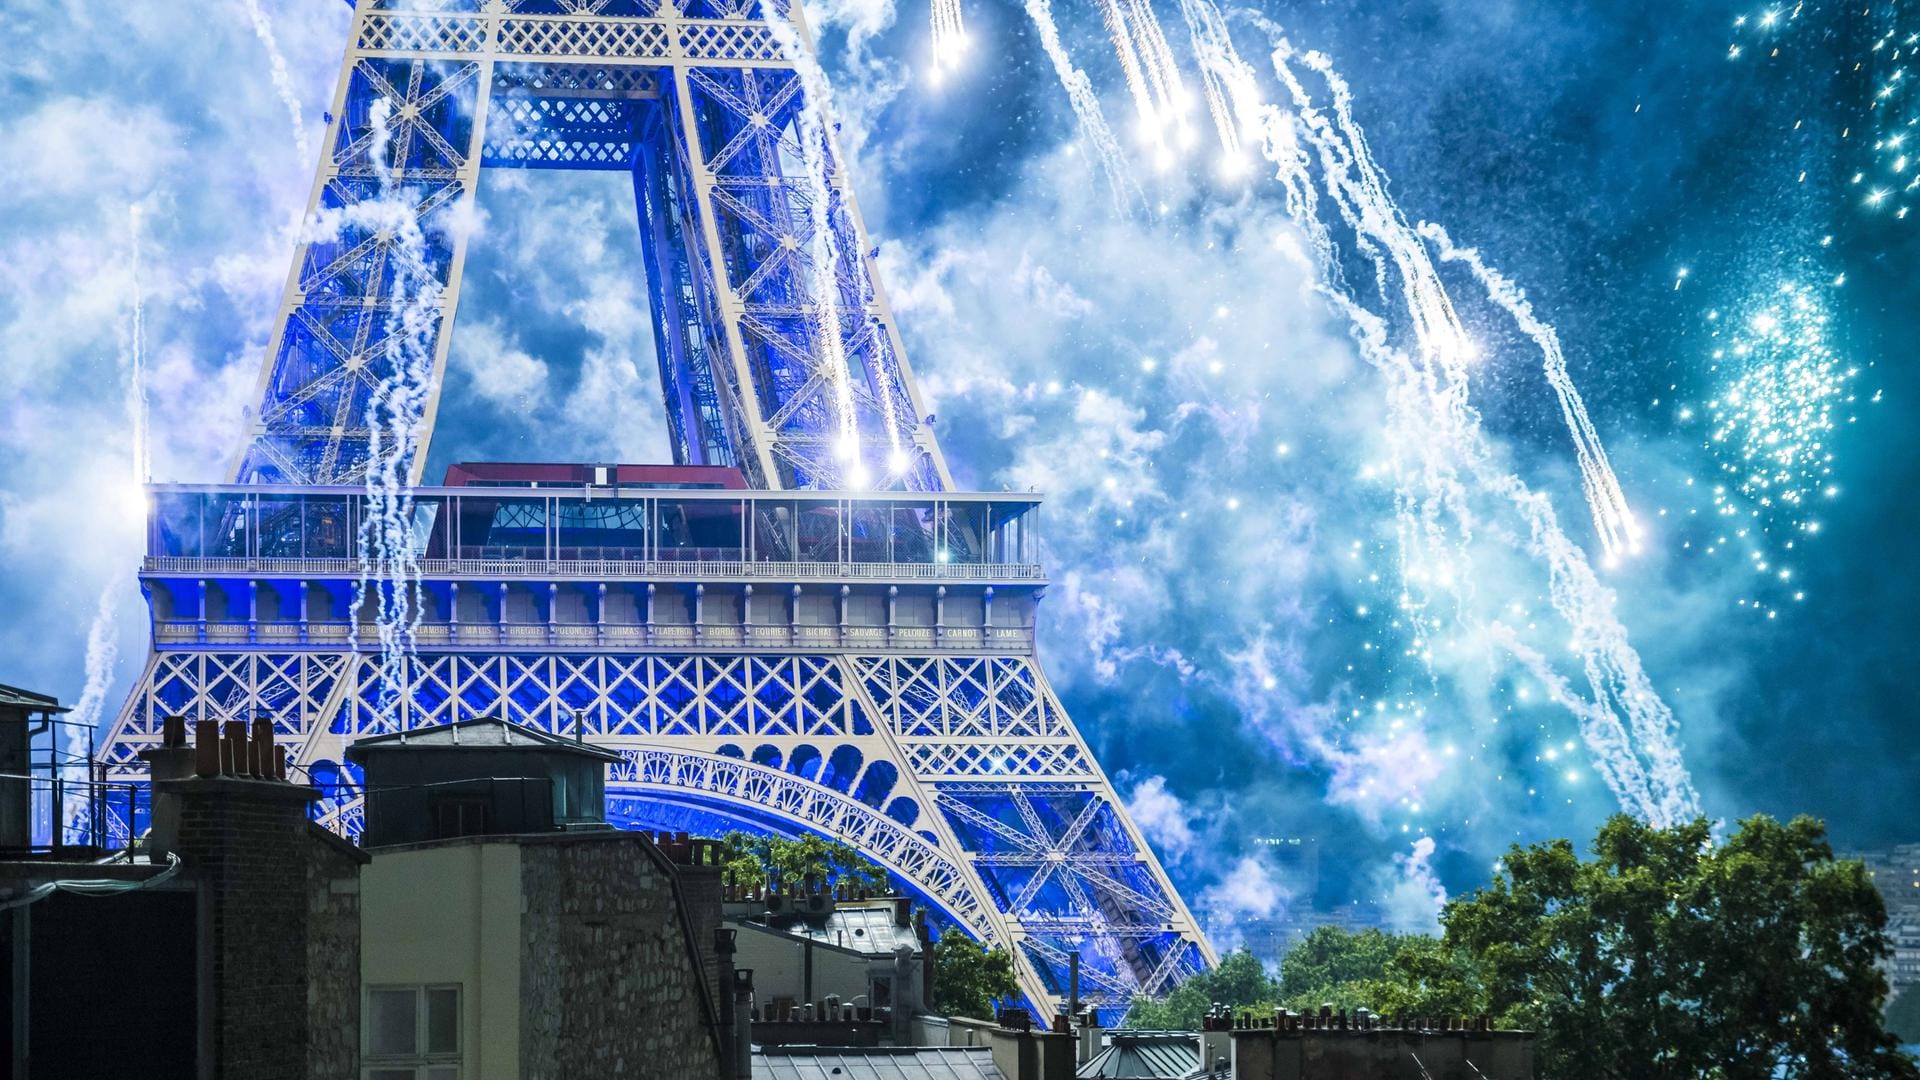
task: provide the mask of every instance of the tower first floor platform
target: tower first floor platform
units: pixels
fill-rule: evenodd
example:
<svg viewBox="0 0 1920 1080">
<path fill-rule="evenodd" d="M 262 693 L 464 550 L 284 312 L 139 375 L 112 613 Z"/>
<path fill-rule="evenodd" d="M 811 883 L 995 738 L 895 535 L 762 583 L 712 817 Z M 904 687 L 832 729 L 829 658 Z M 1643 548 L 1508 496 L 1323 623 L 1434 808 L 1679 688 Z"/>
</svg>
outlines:
<svg viewBox="0 0 1920 1080">
<path fill-rule="evenodd" d="M 582 739 L 620 755 L 608 774 L 609 814 L 627 826 L 815 833 L 851 844 L 921 895 L 957 925 L 1014 953 L 1022 990 L 1039 1006 L 1067 997 L 1072 954 L 1080 955 L 1081 997 L 1112 1017 L 1134 996 L 1160 994 L 1214 958 L 1036 661 L 1033 626 L 1045 582 L 1032 558 L 1033 496 L 862 496 L 732 491 L 421 491 L 415 505 L 429 507 L 404 589 L 416 599 L 405 653 L 380 652 L 379 580 L 363 583 L 359 529 L 333 548 L 331 516 L 351 525 L 365 511 L 363 490 L 158 489 L 143 582 L 152 604 L 154 648 L 104 750 L 109 777 L 134 779 L 167 714 L 214 721 L 269 716 L 303 772 L 328 791 L 322 821 L 349 836 L 362 822 L 362 785 L 344 747 L 367 735 L 493 716 Z"/>
</svg>

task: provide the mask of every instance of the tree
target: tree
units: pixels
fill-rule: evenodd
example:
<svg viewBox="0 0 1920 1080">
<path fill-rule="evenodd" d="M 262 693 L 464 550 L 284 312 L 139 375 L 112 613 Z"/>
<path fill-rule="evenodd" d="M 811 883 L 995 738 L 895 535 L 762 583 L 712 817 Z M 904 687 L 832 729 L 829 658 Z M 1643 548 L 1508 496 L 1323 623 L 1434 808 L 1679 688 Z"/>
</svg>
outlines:
<svg viewBox="0 0 1920 1080">
<path fill-rule="evenodd" d="M 988 949 L 957 928 L 948 928 L 934 944 L 933 1009 L 941 1015 L 991 1020 L 995 1015 L 995 1002 L 1014 998 L 1018 993 L 1011 954 L 1000 948 Z"/>
<path fill-rule="evenodd" d="M 844 883 L 855 889 L 885 891 L 889 886 L 887 874 L 850 846 L 809 834 L 797 840 L 732 831 L 721 838 L 724 874 L 733 882 L 744 887 L 765 887 L 778 880 L 785 888 L 798 889 L 809 874 L 825 887 Z"/>
<path fill-rule="evenodd" d="M 1393 963 L 1403 950 L 1417 941 L 1430 943 L 1434 939 L 1373 929 L 1354 931 L 1327 924 L 1313 929 L 1287 951 L 1281 960 L 1277 1000 L 1282 1006 L 1299 1012 L 1314 1011 L 1326 1003 L 1344 1011 L 1359 1008 L 1381 1011 L 1379 998 Z"/>
<path fill-rule="evenodd" d="M 1198 1030 L 1204 1015 L 1213 1004 L 1223 1004 L 1237 1011 L 1252 1011 L 1271 1014 L 1279 997 L 1279 987 L 1252 953 L 1243 948 L 1229 953 L 1215 969 L 1190 976 L 1163 999 L 1135 998 L 1124 1022 L 1125 1027 L 1155 1030 Z"/>
<path fill-rule="evenodd" d="M 1345 1012 L 1363 1008 L 1378 1014 L 1443 1015 L 1470 1016 L 1484 1009 L 1473 965 L 1435 936 L 1369 929 L 1356 931 L 1329 925 L 1315 928 L 1289 949 L 1281 960 L 1278 999 L 1280 1006 L 1299 1012 L 1313 1012 L 1326 1005 Z"/>
<path fill-rule="evenodd" d="M 1507 1025 L 1535 1030 L 1538 1068 L 1544 1078 L 1607 1080 L 1826 1078 L 1920 1078 L 1920 1070 L 1883 1027 L 1880 1009 L 1888 987 L 1875 963 L 1890 953 L 1883 903 L 1860 862 L 1834 860 L 1822 823 L 1802 816 L 1784 825 L 1763 815 L 1748 819 L 1724 842 L 1715 844 L 1705 819 L 1662 829 L 1619 815 L 1602 826 L 1587 862 L 1564 840 L 1513 849 L 1491 887 L 1449 903 L 1442 917 L 1445 948 L 1424 968 L 1432 989 L 1483 996 L 1488 1007 Z"/>
</svg>

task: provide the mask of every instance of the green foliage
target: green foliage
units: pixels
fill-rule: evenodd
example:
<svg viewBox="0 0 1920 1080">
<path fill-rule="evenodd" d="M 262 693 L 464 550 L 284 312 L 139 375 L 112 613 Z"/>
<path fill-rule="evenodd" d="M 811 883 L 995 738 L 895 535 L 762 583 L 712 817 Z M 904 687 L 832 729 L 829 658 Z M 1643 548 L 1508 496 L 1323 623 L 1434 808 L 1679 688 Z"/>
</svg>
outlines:
<svg viewBox="0 0 1920 1080">
<path fill-rule="evenodd" d="M 1479 968 L 1469 953 L 1449 946 L 1443 939 L 1423 935 L 1405 935 L 1380 980 L 1366 984 L 1363 1005 L 1385 1016 L 1472 1017 L 1489 1012 L 1487 998 Z"/>
<path fill-rule="evenodd" d="M 1213 1004 L 1220 1003 L 1239 1011 L 1251 1011 L 1270 1014 L 1279 998 L 1279 986 L 1267 973 L 1259 960 L 1244 948 L 1227 954 L 1215 969 L 1192 976 L 1178 986 L 1162 1001 L 1136 997 L 1124 1022 L 1126 1027 L 1153 1030 L 1197 1030 L 1203 1016 Z"/>
<path fill-rule="evenodd" d="M 825 885 L 846 884 L 854 888 L 882 892 L 888 889 L 888 875 L 850 846 L 809 834 L 796 840 L 734 832 L 723 835 L 723 874 L 741 887 L 764 887 L 777 878 L 788 888 L 798 888 L 809 874 Z"/>
<path fill-rule="evenodd" d="M 1443 915 L 1445 952 L 1409 966 L 1437 992 L 1480 995 L 1504 1024 L 1537 1031 L 1537 1070 L 1547 1080 L 1662 1080 L 1666 1078 L 1920 1078 L 1920 1068 L 1898 1051 L 1879 1014 L 1887 983 L 1874 964 L 1889 951 L 1883 904 L 1860 862 L 1834 860 L 1821 823 L 1803 816 L 1783 825 L 1763 815 L 1747 819 L 1724 843 L 1712 844 L 1705 819 L 1662 829 L 1619 815 L 1602 826 L 1587 862 L 1564 840 L 1514 849 L 1491 887 L 1450 903 Z"/>
<path fill-rule="evenodd" d="M 1294 1011 L 1312 1012 L 1327 1004 L 1346 1012 L 1362 1008 L 1384 1015 L 1474 1015 L 1483 1010 L 1484 1002 L 1472 964 L 1436 937 L 1369 929 L 1356 932 L 1333 925 L 1315 928 L 1289 950 L 1281 961 L 1280 1005 Z"/>
<path fill-rule="evenodd" d="M 933 1009 L 941 1015 L 991 1020 L 995 1015 L 994 1002 L 1011 999 L 1018 994 L 1011 955 L 1001 948 L 987 949 L 962 931 L 949 927 L 934 944 Z"/>
<path fill-rule="evenodd" d="M 1278 980 L 1271 978 L 1257 959 L 1244 949 L 1229 954 L 1215 970 L 1192 977 L 1162 1000 L 1136 999 L 1125 1022 L 1133 1028 L 1189 1030 L 1199 1028 L 1202 1016 L 1217 1002 L 1235 1011 L 1268 1016 L 1279 1006 L 1298 1012 L 1316 1011 L 1325 1004 L 1346 1011 L 1364 1008 L 1374 1012 L 1431 1015 L 1472 1015 L 1480 1011 L 1480 999 L 1472 995 L 1473 980 L 1457 958 L 1436 938 L 1370 929 L 1357 932 L 1334 926 L 1321 926 L 1308 933 L 1283 956 Z"/>
<path fill-rule="evenodd" d="M 1585 861 L 1565 839 L 1513 850 L 1490 887 L 1447 904 L 1442 938 L 1323 927 L 1307 935 L 1282 959 L 1280 979 L 1270 980 L 1250 953 L 1235 952 L 1214 972 L 1194 977 L 1161 1002 L 1137 1001 L 1127 1020 L 1130 1026 L 1192 1029 L 1214 1001 L 1241 1011 L 1364 1007 L 1386 1015 L 1467 1016 L 1490 1012 L 1501 1025 L 1535 1031 L 1537 1074 L 1551 1080 L 1920 1080 L 1920 1065 L 1899 1051 L 1895 1032 L 1920 1040 L 1920 991 L 1910 992 L 1881 1017 L 1888 984 L 1875 963 L 1891 954 L 1883 903 L 1861 863 L 1834 859 L 1822 824 L 1805 816 L 1784 824 L 1756 815 L 1716 845 L 1704 819 L 1664 829 L 1621 816 L 1603 825 Z"/>
<path fill-rule="evenodd" d="M 1282 960 L 1278 998 L 1291 1009 L 1316 1008 L 1343 988 L 1379 980 L 1385 977 L 1387 966 L 1400 947 L 1401 936 L 1375 929 L 1353 932 L 1337 926 L 1316 927 L 1289 949 Z"/>
</svg>

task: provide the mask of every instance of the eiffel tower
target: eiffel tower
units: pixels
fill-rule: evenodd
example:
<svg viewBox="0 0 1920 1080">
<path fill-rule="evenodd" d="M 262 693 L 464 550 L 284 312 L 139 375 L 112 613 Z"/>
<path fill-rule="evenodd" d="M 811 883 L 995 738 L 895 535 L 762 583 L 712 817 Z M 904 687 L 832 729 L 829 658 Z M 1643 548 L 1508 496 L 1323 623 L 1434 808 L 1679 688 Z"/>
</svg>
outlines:
<svg viewBox="0 0 1920 1080">
<path fill-rule="evenodd" d="M 1043 1009 L 1065 998 L 1076 953 L 1083 997 L 1111 1018 L 1135 995 L 1158 996 L 1216 958 L 1040 670 L 1033 626 L 1046 580 L 1037 559 L 1037 495 L 956 492 L 920 401 L 818 98 L 809 31 L 786 0 L 358 0 L 309 211 L 261 378 L 258 413 L 227 485 L 153 485 L 142 584 L 151 604 L 152 651 L 103 751 L 109 778 L 136 779 L 167 715 L 223 720 L 267 715 L 324 791 L 323 822 L 354 836 L 362 805 L 344 747 L 364 735 L 492 715 L 589 740 L 623 756 L 609 774 L 609 815 L 627 827 L 815 833 L 852 844 L 954 924 L 1013 953 L 1021 992 Z M 674 465 L 459 465 L 434 487 L 423 476 L 467 249 L 461 214 L 489 168 L 607 170 L 631 175 Z M 405 626 L 382 637 L 382 608 L 411 599 Z"/>
</svg>

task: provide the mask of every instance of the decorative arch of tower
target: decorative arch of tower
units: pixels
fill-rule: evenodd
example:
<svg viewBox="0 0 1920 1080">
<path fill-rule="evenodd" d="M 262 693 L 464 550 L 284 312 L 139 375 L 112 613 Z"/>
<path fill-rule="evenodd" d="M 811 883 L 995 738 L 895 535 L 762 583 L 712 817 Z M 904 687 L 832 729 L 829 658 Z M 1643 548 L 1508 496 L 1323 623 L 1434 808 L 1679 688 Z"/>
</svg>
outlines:
<svg viewBox="0 0 1920 1080">
<path fill-rule="evenodd" d="M 326 788 L 323 821 L 352 836 L 362 807 L 345 746 L 365 735 L 490 715 L 582 738 L 620 753 L 608 785 L 610 816 L 633 827 L 717 823 L 790 834 L 809 831 L 854 845 L 968 932 L 1012 951 L 1022 991 L 1038 1006 L 1065 998 L 1070 955 L 1080 955 L 1083 996 L 1110 1014 L 1215 962 L 1209 946 L 1047 682 L 1035 652 L 1034 622 L 1046 580 L 1037 558 L 1038 496 L 956 492 L 917 393 L 831 133 L 808 96 L 807 28 L 775 0 L 359 0 L 311 201 L 308 236 L 296 255 L 262 374 L 252 433 L 225 485 L 154 485 L 142 581 L 152 613 L 153 649 L 103 751 L 109 776 L 135 780 L 167 714 L 219 721 L 269 715 L 302 770 Z M 468 208 L 486 168 L 593 169 L 631 175 L 674 463 L 737 469 L 747 490 L 622 485 L 618 468 L 589 469 L 579 485 L 502 488 L 422 485 L 466 256 Z M 399 473 L 409 551 L 399 572 L 366 526 L 395 503 L 375 490 L 382 468 Z M 415 597 L 403 648 L 382 652 L 375 626 L 382 589 Z M 399 441 L 384 425 L 399 386 L 413 388 L 414 421 Z"/>
</svg>

